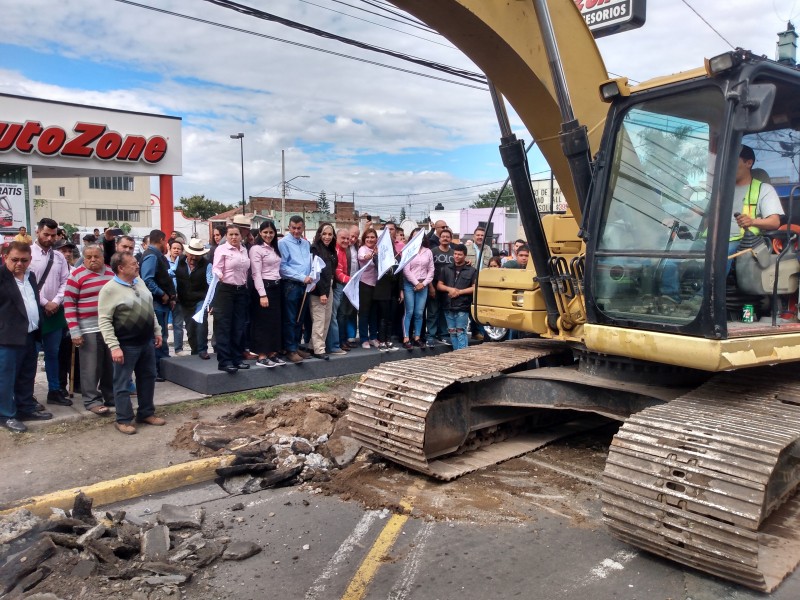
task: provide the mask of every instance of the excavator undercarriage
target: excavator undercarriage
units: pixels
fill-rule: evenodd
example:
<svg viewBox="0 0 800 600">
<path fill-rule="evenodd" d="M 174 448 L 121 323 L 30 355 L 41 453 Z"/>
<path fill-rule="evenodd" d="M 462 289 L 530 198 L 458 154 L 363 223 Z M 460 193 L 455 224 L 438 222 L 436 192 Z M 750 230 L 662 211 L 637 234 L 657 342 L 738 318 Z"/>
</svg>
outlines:
<svg viewBox="0 0 800 600">
<path fill-rule="evenodd" d="M 444 355 L 386 363 L 365 373 L 351 395 L 349 417 L 352 434 L 367 447 L 401 465 L 445 481 L 537 449 L 561 437 L 608 423 L 608 418 L 624 422 L 612 442 L 602 484 L 604 518 L 613 533 L 623 540 L 662 556 L 765 592 L 774 589 L 800 560 L 800 499 L 793 496 L 800 478 L 800 395 L 789 367 L 767 367 L 732 373 L 705 374 L 699 382 L 696 373 L 661 372 L 677 386 L 659 380 L 658 366 L 604 360 L 555 341 L 530 339 L 476 346 Z"/>
</svg>

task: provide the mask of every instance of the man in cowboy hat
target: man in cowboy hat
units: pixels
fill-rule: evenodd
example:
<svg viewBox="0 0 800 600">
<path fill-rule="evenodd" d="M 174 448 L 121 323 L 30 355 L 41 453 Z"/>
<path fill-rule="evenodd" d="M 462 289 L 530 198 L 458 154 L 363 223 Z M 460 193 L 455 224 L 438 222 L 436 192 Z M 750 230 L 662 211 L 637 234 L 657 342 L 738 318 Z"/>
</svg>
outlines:
<svg viewBox="0 0 800 600">
<path fill-rule="evenodd" d="M 242 245 L 247 248 L 248 252 L 254 241 L 254 239 L 251 233 L 251 229 L 252 225 L 251 218 L 245 215 L 235 215 L 232 222 L 239 228 L 242 238 Z"/>
<path fill-rule="evenodd" d="M 208 284 L 206 274 L 208 263 L 207 256 L 208 250 L 198 238 L 192 238 L 185 249 L 185 254 L 179 260 L 175 270 L 175 274 L 177 285 L 178 300 L 186 317 L 184 323 L 192 355 L 197 355 L 204 360 L 209 360 L 208 347 L 208 327 L 207 318 L 204 313 L 202 323 L 198 324 L 192 317 L 202 306 L 208 290 Z"/>
</svg>

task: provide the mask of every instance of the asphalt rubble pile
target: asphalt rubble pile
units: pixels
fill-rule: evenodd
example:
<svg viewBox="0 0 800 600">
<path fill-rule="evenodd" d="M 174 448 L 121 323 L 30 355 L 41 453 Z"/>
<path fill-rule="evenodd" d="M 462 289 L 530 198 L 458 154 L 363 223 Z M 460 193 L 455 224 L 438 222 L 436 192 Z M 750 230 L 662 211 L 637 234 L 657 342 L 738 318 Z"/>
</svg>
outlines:
<svg viewBox="0 0 800 600">
<path fill-rule="evenodd" d="M 328 481 L 333 472 L 352 463 L 361 449 L 360 444 L 350 437 L 346 418 L 342 418 L 348 407 L 346 399 L 330 394 L 314 394 L 279 404 L 262 403 L 245 406 L 220 418 L 215 424 L 202 422 L 192 426 L 192 441 L 207 450 L 235 455 L 230 465 L 217 469 L 217 483 L 230 494 L 248 494 L 271 488 L 305 484 L 309 486 Z"/>
<path fill-rule="evenodd" d="M 105 598 L 112 596 L 152 600 L 180 596 L 180 586 L 190 581 L 197 572 L 218 560 L 243 560 L 261 552 L 262 548 L 254 542 L 233 540 L 204 526 L 205 510 L 164 504 L 152 523 L 136 524 L 127 519 L 124 511 L 107 512 L 103 515 L 92 510 L 92 499 L 79 492 L 70 512 L 54 509 L 49 519 L 40 519 L 23 509 L 0 519 L 0 598 L 23 598 L 49 600 L 84 596 L 87 586 Z"/>
</svg>

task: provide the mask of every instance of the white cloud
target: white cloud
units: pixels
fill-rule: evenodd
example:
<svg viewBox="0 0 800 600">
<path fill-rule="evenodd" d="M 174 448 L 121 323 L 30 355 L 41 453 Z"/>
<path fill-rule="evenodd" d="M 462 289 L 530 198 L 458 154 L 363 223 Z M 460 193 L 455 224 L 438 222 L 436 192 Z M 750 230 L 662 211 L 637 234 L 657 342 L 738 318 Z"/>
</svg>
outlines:
<svg viewBox="0 0 800 600">
<path fill-rule="evenodd" d="M 5 43 L 38 52 L 80 60 L 116 75 L 112 81 L 85 80 L 56 85 L 34 71 L 16 69 L 13 55 L 7 55 L 0 71 L 0 91 L 94 105 L 183 116 L 184 175 L 176 183 L 176 194 L 202 193 L 224 201 L 237 202 L 241 193 L 238 143 L 228 134 L 244 131 L 246 192 L 279 191 L 281 148 L 287 151 L 287 178 L 304 174 L 312 177 L 294 182 L 304 189 L 368 195 L 408 193 L 450 188 L 477 183 L 463 167 L 450 173 L 441 162 L 433 169 L 403 161 L 411 154 L 417 162 L 420 150 L 439 155 L 467 146 L 498 143 L 497 126 L 488 93 L 356 62 L 107 0 L 28 0 L 5 5 L 0 34 Z M 599 40 L 608 70 L 639 79 L 701 66 L 703 58 L 728 50 L 727 45 L 681 2 L 649 2 L 647 23 L 642 29 Z M 250 0 L 247 4 L 339 34 L 475 71 L 470 61 L 441 38 L 324 0 L 314 2 L 441 42 L 434 44 L 294 0 Z M 753 0 L 690 1 L 732 43 L 772 57 L 776 38 L 788 18 Z M 428 72 L 424 68 L 369 53 L 194 0 L 162 0 L 153 6 L 413 70 Z M 495 167 L 495 180 L 505 177 L 499 159 L 486 161 L 484 157 L 474 171 L 486 174 L 488 162 Z M 397 210 L 406 199 L 363 200 L 365 204 Z M 442 195 L 465 203 L 468 195 Z M 429 200 L 415 197 L 422 211 Z M 130 78 L 119 77 L 120 69 L 130 72 Z M 389 157 L 375 165 L 374 157 Z"/>
</svg>

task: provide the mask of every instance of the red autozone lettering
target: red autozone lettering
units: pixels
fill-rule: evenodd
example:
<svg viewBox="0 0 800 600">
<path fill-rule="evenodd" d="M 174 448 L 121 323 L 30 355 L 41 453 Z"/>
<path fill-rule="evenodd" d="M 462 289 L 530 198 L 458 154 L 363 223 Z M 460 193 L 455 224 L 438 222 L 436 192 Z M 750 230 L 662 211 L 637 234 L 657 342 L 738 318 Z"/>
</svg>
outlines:
<svg viewBox="0 0 800 600">
<path fill-rule="evenodd" d="M 29 154 L 34 151 L 44 156 L 60 155 L 66 157 L 86 159 L 94 156 L 102 160 L 138 161 L 142 160 L 151 164 L 157 163 L 165 157 L 168 149 L 168 142 L 163 136 L 157 135 L 146 138 L 140 135 L 124 135 L 108 129 L 107 125 L 78 122 L 70 133 L 61 127 L 54 125 L 44 128 L 40 121 L 27 121 L 23 123 L 0 122 L 0 153 L 15 150 L 24 154 Z"/>
<path fill-rule="evenodd" d="M 594 8 L 613 1 L 614 0 L 574 0 L 576 5 L 581 12 L 585 10 L 590 10 Z"/>
</svg>

